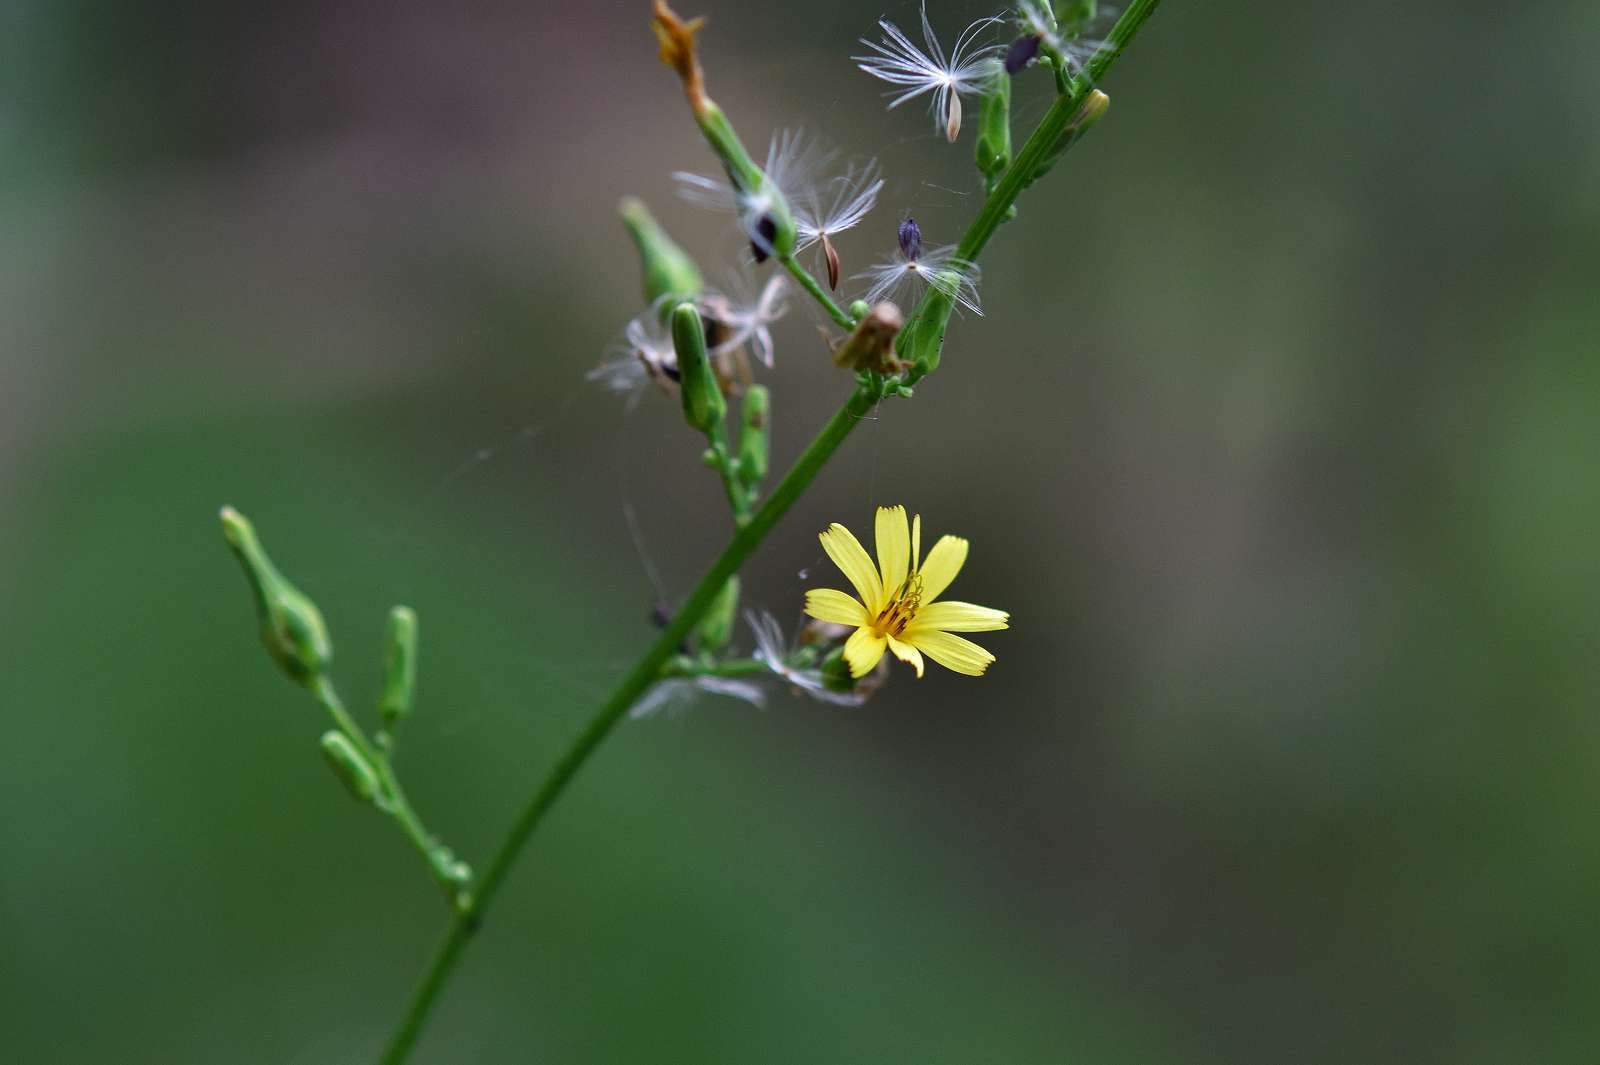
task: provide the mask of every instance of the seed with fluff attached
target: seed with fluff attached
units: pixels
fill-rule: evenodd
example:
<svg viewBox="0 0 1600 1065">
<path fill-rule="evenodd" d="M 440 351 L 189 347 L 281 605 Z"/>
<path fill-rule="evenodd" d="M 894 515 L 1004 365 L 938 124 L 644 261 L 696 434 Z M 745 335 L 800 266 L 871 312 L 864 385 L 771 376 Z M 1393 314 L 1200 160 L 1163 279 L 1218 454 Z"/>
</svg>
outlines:
<svg viewBox="0 0 1600 1065">
<path fill-rule="evenodd" d="M 909 261 L 915 261 L 920 257 L 922 244 L 922 235 L 919 225 L 913 217 L 908 217 L 898 225 L 898 243 L 903 256 Z"/>
</svg>

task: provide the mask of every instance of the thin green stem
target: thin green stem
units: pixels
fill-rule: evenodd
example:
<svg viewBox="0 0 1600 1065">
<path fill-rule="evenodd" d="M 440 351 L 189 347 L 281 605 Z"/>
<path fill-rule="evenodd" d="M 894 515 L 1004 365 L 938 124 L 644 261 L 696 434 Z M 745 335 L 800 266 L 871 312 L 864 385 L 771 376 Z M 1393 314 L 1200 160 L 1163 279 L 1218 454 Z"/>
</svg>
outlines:
<svg viewBox="0 0 1600 1065">
<path fill-rule="evenodd" d="M 719 425 L 709 436 L 710 447 L 709 452 L 711 464 L 719 473 L 736 525 L 742 525 L 749 520 L 754 497 L 754 490 L 746 486 L 740 475 L 736 456 L 732 454 L 725 432 Z"/>
<path fill-rule="evenodd" d="M 778 260 L 824 310 L 840 327 L 848 330 L 854 328 L 855 320 L 837 304 L 821 285 L 792 255 L 778 257 Z"/>
<path fill-rule="evenodd" d="M 712 663 L 701 662 L 685 657 L 670 660 L 664 665 L 661 676 L 665 678 L 709 677 L 734 678 L 769 675 L 772 669 L 763 661 L 758 659 L 729 659 Z"/>
<path fill-rule="evenodd" d="M 648 687 L 659 678 L 663 667 L 713 604 L 724 583 L 737 572 L 883 393 L 881 389 L 860 384 L 814 439 L 748 523 L 738 527 L 728 545 L 701 580 L 689 598 L 565 752 L 516 819 L 479 882 L 476 895 L 458 910 L 413 994 L 382 1058 L 384 1065 L 399 1065 L 407 1058 L 460 955 L 533 832 L 585 762 Z M 1037 169 L 1056 147 L 1089 89 L 1081 85 L 1072 96 L 1058 99 L 991 193 L 961 241 L 959 255 L 972 260 L 979 254 L 1021 191 L 1037 176 Z M 1134 0 L 1107 37 L 1107 46 L 1088 63 L 1088 82 L 1099 81 L 1158 4 L 1160 0 Z M 783 263 L 844 329 L 855 324 L 790 257 Z M 918 312 L 920 317 L 939 309 L 929 296 Z"/>
<path fill-rule="evenodd" d="M 429 832 L 407 797 L 392 766 L 388 752 L 369 740 L 364 731 L 351 715 L 329 679 L 320 676 L 311 685 L 312 694 L 328 712 L 336 725 L 351 741 L 376 770 L 382 790 L 380 809 L 392 816 L 404 834 L 423 857 L 431 875 L 444 891 L 448 899 L 455 902 L 465 885 L 448 875 L 437 860 L 439 842 Z"/>
</svg>

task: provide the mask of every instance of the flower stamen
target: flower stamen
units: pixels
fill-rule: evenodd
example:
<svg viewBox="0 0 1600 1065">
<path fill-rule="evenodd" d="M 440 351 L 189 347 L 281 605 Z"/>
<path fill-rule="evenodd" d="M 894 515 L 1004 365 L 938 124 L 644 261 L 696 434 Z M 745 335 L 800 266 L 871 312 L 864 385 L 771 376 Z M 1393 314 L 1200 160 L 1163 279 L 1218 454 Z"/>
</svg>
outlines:
<svg viewBox="0 0 1600 1065">
<path fill-rule="evenodd" d="M 912 573 L 906 579 L 887 605 L 874 620 L 874 627 L 880 635 L 900 637 L 915 616 L 921 604 L 922 592 L 922 579 L 920 574 Z"/>
</svg>

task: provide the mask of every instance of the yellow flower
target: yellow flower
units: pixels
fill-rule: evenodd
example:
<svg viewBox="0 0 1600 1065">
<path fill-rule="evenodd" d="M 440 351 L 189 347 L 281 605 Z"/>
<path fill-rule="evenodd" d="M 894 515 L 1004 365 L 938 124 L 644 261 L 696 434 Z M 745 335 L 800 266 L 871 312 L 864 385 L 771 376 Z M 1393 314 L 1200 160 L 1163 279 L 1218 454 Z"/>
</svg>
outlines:
<svg viewBox="0 0 1600 1065">
<path fill-rule="evenodd" d="M 950 670 L 973 676 L 982 675 L 995 656 L 983 648 L 951 633 L 1008 629 L 1008 613 L 959 601 L 935 601 L 959 573 L 968 553 L 968 541 L 951 535 L 942 536 L 924 559 L 920 553 L 921 529 L 920 514 L 908 525 L 904 506 L 878 507 L 876 518 L 877 566 L 850 531 L 836 522 L 818 536 L 824 549 L 856 589 L 859 599 L 836 589 L 816 589 L 807 591 L 805 610 L 812 618 L 857 628 L 844 645 L 844 656 L 853 677 L 862 678 L 878 664 L 886 649 L 924 675 L 923 653 Z"/>
</svg>

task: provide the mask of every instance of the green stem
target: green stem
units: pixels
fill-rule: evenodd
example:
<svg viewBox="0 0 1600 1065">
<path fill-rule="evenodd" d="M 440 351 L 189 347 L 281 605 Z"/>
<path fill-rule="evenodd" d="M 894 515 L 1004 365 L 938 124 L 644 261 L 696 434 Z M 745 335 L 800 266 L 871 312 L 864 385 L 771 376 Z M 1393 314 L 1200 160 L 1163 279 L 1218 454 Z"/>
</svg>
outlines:
<svg viewBox="0 0 1600 1065">
<path fill-rule="evenodd" d="M 819 304 L 840 327 L 848 330 L 854 328 L 855 320 L 831 298 L 821 285 L 793 256 L 778 256 L 778 260 L 801 285 Z"/>
<path fill-rule="evenodd" d="M 383 1055 L 383 1065 L 399 1065 L 406 1059 L 465 946 L 533 832 L 578 771 L 634 703 L 658 677 L 681 643 L 712 605 L 725 581 L 736 573 L 879 398 L 879 389 L 859 385 L 814 439 L 748 523 L 741 526 L 685 603 L 574 741 L 516 819 L 482 877 L 475 896 L 457 910 Z M 1036 175 L 1035 169 L 1056 145 L 1088 90 L 1081 85 L 1072 96 L 1058 99 L 991 193 L 960 243 L 960 256 L 974 259 L 1001 223 L 1008 208 Z M 1134 0 L 1107 37 L 1107 46 L 1088 63 L 1088 82 L 1098 81 L 1115 61 L 1160 0 Z M 783 263 L 843 328 L 855 324 L 790 256 Z M 926 299 L 919 314 L 932 306 Z"/>
</svg>

